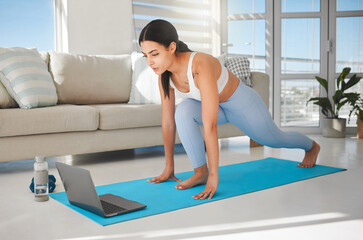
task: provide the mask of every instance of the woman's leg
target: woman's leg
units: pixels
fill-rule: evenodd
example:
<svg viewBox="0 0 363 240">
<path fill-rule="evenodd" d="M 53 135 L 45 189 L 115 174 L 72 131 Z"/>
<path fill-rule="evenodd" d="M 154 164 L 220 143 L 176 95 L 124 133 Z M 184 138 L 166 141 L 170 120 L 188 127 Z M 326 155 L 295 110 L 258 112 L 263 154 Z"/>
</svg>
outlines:
<svg viewBox="0 0 363 240">
<path fill-rule="evenodd" d="M 175 120 L 178 133 L 179 137 L 186 152 L 191 162 L 194 169 L 195 173 L 191 178 L 180 183 L 176 187 L 179 189 L 184 189 L 189 188 L 198 184 L 202 184 L 206 182 L 208 174 L 208 170 L 206 162 L 206 157 L 205 146 L 203 136 L 198 125 L 202 125 L 202 117 L 201 102 L 193 99 L 186 99 L 177 106 L 175 114 Z M 223 109 L 219 108 L 217 124 L 222 124 L 227 122 L 226 118 L 224 114 Z"/>
<path fill-rule="evenodd" d="M 255 141 L 261 144 L 274 148 L 296 148 L 305 150 L 308 155 L 309 155 L 310 150 L 314 150 L 312 155 L 316 154 L 315 159 L 313 159 L 313 163 L 308 159 L 304 159 L 303 163 L 309 161 L 308 167 L 315 164 L 317 154 L 315 150 L 318 146 L 313 140 L 298 132 L 291 131 L 287 132 L 281 131 L 275 124 L 265 104 L 257 93 L 252 88 L 248 87 L 241 83 L 230 99 L 220 105 L 223 109 L 228 121 L 240 128 L 243 132 Z"/>
<path fill-rule="evenodd" d="M 193 99 L 186 99 L 177 106 L 175 114 L 175 120 L 178 133 L 179 137 L 186 152 L 191 162 L 194 169 L 199 167 L 205 164 L 206 162 L 205 146 L 203 136 L 200 130 L 199 125 L 203 125 L 202 121 L 202 117 L 201 102 Z M 217 123 L 219 125 L 227 122 L 223 109 L 219 108 Z"/>
</svg>

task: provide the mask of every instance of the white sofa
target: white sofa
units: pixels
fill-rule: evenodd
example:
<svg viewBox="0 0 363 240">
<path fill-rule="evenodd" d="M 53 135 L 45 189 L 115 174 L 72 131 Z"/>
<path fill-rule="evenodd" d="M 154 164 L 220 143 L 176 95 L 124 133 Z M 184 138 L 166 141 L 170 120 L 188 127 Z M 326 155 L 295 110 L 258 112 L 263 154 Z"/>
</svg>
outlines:
<svg viewBox="0 0 363 240">
<path fill-rule="evenodd" d="M 0 109 L 0 161 L 7 161 L 33 159 L 35 155 L 56 156 L 90 153 L 163 145 L 161 125 L 161 108 L 159 104 L 128 104 L 132 82 L 131 55 L 111 56 L 86 56 L 52 52 L 42 52 L 42 57 L 48 66 L 55 83 L 58 97 L 58 102 L 57 106 L 28 109 L 21 109 L 17 107 Z M 253 88 L 260 94 L 264 101 L 268 106 L 269 94 L 269 79 L 266 74 L 258 72 L 252 72 L 252 78 L 254 82 Z M 230 123 L 218 126 L 218 138 L 234 137 L 244 135 L 241 131 Z M 175 142 L 180 143 L 178 136 Z"/>
</svg>

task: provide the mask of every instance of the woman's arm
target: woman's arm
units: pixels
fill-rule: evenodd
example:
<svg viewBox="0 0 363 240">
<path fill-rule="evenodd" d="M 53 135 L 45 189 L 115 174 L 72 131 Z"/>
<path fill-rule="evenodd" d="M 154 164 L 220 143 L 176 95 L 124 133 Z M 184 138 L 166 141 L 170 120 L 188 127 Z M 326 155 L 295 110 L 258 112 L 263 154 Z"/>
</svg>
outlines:
<svg viewBox="0 0 363 240">
<path fill-rule="evenodd" d="M 194 196 L 195 199 L 204 199 L 208 197 L 211 199 L 216 191 L 218 186 L 219 151 L 217 131 L 217 122 L 219 103 L 219 96 L 217 82 L 218 77 L 216 75 L 215 65 L 209 56 L 206 58 L 202 57 L 197 66 L 196 71 L 195 82 L 197 82 L 201 94 L 202 114 L 204 133 L 204 138 L 206 146 L 209 169 L 209 174 L 206 186 L 203 192 Z"/>
<path fill-rule="evenodd" d="M 161 80 L 159 76 L 159 89 L 161 98 L 162 120 L 162 130 L 164 146 L 165 156 L 165 168 L 162 174 L 159 176 L 147 181 L 150 182 L 157 183 L 165 181 L 171 178 L 176 181 L 181 181 L 175 177 L 174 172 L 174 157 L 175 135 L 176 129 L 174 116 L 175 110 L 175 96 L 173 88 L 169 90 L 169 94 L 170 98 L 166 97 L 163 89 L 161 85 Z"/>
<path fill-rule="evenodd" d="M 165 150 L 165 154 L 166 166 L 174 169 L 174 154 L 175 136 L 176 128 L 174 115 L 175 113 L 175 97 L 174 90 L 169 90 L 169 94 L 170 98 L 165 95 L 163 89 L 161 85 L 161 81 L 159 79 L 159 87 L 161 98 L 162 120 L 162 129 L 164 146 Z"/>
</svg>

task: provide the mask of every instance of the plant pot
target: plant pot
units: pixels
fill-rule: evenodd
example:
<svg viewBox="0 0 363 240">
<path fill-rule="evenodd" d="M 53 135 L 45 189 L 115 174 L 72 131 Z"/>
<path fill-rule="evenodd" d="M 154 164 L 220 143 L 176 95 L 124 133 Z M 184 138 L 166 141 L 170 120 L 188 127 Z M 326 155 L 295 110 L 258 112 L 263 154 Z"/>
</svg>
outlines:
<svg viewBox="0 0 363 240">
<path fill-rule="evenodd" d="M 346 119 L 338 118 L 339 119 L 331 118 L 324 118 L 322 121 L 322 133 L 324 137 L 339 138 L 344 138 L 346 135 Z"/>
<path fill-rule="evenodd" d="M 358 118 L 357 121 L 357 138 L 363 138 L 363 121 Z"/>
</svg>

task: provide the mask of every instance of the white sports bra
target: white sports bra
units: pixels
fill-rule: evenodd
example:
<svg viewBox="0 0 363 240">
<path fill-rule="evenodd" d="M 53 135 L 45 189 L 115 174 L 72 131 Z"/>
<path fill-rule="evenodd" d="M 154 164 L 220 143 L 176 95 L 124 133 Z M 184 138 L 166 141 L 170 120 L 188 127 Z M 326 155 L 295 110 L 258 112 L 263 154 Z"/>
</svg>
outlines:
<svg viewBox="0 0 363 240">
<path fill-rule="evenodd" d="M 179 91 L 175 86 L 170 77 L 170 84 L 173 89 L 177 91 L 175 92 L 180 95 L 183 98 L 192 98 L 201 101 L 201 99 L 200 90 L 195 86 L 192 71 L 192 65 L 193 59 L 197 52 L 192 52 L 188 63 L 187 74 L 188 81 L 189 83 L 190 91 L 186 93 Z M 221 93 L 228 81 L 229 76 L 228 71 L 222 64 L 221 66 L 221 74 L 218 80 L 217 79 L 218 92 Z"/>
</svg>

